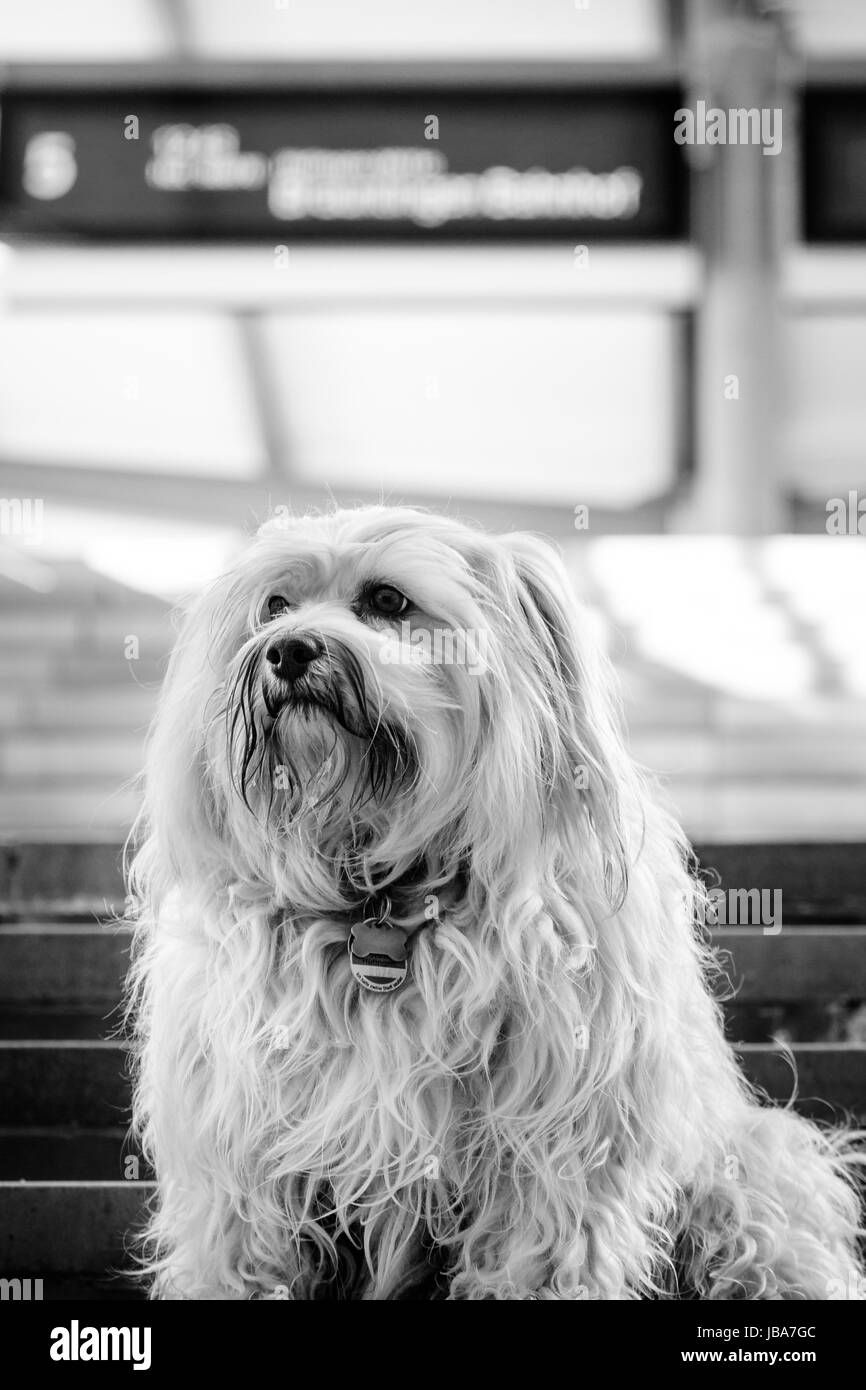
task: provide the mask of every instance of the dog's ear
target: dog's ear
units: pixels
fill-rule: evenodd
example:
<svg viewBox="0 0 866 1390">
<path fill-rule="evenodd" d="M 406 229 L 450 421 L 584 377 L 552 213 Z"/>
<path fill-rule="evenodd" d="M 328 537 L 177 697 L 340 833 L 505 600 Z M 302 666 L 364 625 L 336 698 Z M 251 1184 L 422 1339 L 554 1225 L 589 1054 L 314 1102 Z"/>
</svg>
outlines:
<svg viewBox="0 0 866 1390">
<path fill-rule="evenodd" d="M 616 679 L 588 615 L 579 602 L 563 562 L 550 544 L 528 533 L 511 533 L 500 538 L 511 559 L 518 608 L 554 719 L 558 743 L 550 785 L 552 798 L 564 816 L 574 816 L 582 811 L 602 850 L 609 891 L 618 898 L 625 890 L 625 838 L 623 797 L 633 767 L 624 746 Z"/>
<path fill-rule="evenodd" d="M 222 864 L 224 852 L 206 745 L 208 723 L 214 712 L 212 698 L 220 680 L 221 646 L 230 648 L 236 632 L 242 631 L 248 601 L 234 568 L 216 579 L 193 601 L 175 615 L 178 634 L 160 692 L 157 711 L 148 736 L 143 804 L 135 829 L 135 841 L 145 849 L 140 863 L 147 863 L 152 892 L 164 892 L 183 882 L 185 889 L 216 875 L 215 866 Z"/>
<path fill-rule="evenodd" d="M 511 533 L 500 539 L 512 558 L 519 607 L 541 661 L 551 695 L 558 703 L 564 701 L 562 712 L 565 718 L 570 712 L 578 681 L 578 645 L 574 614 L 575 602 L 563 564 L 550 545 L 529 533 Z"/>
</svg>

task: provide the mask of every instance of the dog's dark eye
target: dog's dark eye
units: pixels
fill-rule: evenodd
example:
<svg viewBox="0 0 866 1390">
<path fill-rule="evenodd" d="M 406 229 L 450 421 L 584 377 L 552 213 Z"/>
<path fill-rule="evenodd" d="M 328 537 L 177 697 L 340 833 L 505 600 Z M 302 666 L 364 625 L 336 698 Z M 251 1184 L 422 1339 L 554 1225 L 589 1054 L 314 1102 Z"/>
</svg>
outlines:
<svg viewBox="0 0 866 1390">
<path fill-rule="evenodd" d="M 270 618 L 275 618 L 287 610 L 290 606 L 289 601 L 281 595 L 272 595 L 267 601 L 267 613 Z"/>
<path fill-rule="evenodd" d="M 389 585 L 376 585 L 368 591 L 367 602 L 371 611 L 382 616 L 392 617 L 402 614 L 409 606 L 409 599 L 393 586 Z"/>
</svg>

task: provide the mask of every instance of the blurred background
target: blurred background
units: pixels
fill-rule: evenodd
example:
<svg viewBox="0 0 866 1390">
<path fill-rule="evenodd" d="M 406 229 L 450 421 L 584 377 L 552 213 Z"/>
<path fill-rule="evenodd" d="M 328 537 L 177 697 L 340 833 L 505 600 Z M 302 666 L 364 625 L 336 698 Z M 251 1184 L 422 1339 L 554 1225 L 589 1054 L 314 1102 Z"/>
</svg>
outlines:
<svg viewBox="0 0 866 1390">
<path fill-rule="evenodd" d="M 171 638 L 170 604 L 218 570 L 256 524 L 275 510 L 390 498 L 445 508 L 491 527 L 536 529 L 556 539 L 624 678 L 634 753 L 660 775 L 691 836 L 702 840 L 859 839 L 866 829 L 866 547 L 866 390 L 866 6 L 856 0 L 690 0 L 439 0 L 432 6 L 389 0 L 10 0 L 0 11 L 0 461 L 0 832 L 7 839 L 119 840 L 133 817 L 142 740 Z M 773 112 L 781 146 L 674 142 L 675 111 L 697 107 Z"/>
</svg>

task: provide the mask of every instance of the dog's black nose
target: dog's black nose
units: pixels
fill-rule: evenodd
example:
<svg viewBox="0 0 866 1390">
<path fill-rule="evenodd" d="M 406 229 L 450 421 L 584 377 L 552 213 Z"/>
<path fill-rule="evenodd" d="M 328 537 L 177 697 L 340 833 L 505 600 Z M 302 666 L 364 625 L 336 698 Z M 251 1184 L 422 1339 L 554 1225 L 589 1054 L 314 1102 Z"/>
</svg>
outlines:
<svg viewBox="0 0 866 1390">
<path fill-rule="evenodd" d="M 273 674 L 291 683 L 304 674 L 307 668 L 322 652 L 322 644 L 316 639 L 306 635 L 300 636 L 295 634 L 282 637 L 267 647 L 266 658 L 272 668 Z"/>
</svg>

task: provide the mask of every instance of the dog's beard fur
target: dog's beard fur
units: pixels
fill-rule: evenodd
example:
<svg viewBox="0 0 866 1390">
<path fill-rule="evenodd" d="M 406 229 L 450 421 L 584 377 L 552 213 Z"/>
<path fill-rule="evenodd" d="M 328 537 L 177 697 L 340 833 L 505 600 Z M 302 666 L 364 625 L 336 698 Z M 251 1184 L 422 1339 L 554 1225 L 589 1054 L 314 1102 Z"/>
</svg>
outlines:
<svg viewBox="0 0 866 1390">
<path fill-rule="evenodd" d="M 270 636 L 250 642 L 227 674 L 228 700 L 218 702 L 216 737 L 227 734 L 226 760 L 234 790 L 248 809 L 267 829 L 274 821 L 283 827 L 313 817 L 320 837 L 332 838 L 337 849 L 348 828 L 360 824 L 364 812 L 386 805 L 418 770 L 411 734 L 372 704 L 362 661 L 347 645 L 332 637 L 327 647 L 325 672 L 302 680 L 289 699 L 276 692 L 263 669 L 263 649 Z"/>
<path fill-rule="evenodd" d="M 694 925 L 702 894 L 677 827 L 658 809 L 622 745 L 608 670 L 576 616 L 563 574 L 543 545 L 523 536 L 494 540 L 441 517 L 382 507 L 264 529 L 248 554 L 194 608 L 174 655 L 152 737 L 139 847 L 129 879 L 139 918 L 129 1004 L 136 1037 L 136 1123 L 161 1185 L 143 1250 L 158 1296 L 398 1298 L 440 1267 L 450 1298 L 639 1297 L 685 1289 L 709 1297 L 829 1297 L 832 1281 L 856 1285 L 856 1202 L 844 1142 L 784 1112 L 756 1109 L 737 1071 L 704 979 L 714 964 Z M 391 628 L 361 619 L 350 603 L 359 579 L 371 575 L 408 591 L 430 624 L 485 633 L 485 669 L 382 659 Z M 345 947 L 369 894 L 391 896 L 396 920 L 417 931 L 407 985 L 389 997 L 359 995 Z M 304 629 L 320 637 L 325 654 L 285 702 L 269 675 L 266 651 L 275 634 Z M 287 587 L 301 596 L 296 610 L 262 625 L 262 599 Z"/>
</svg>

